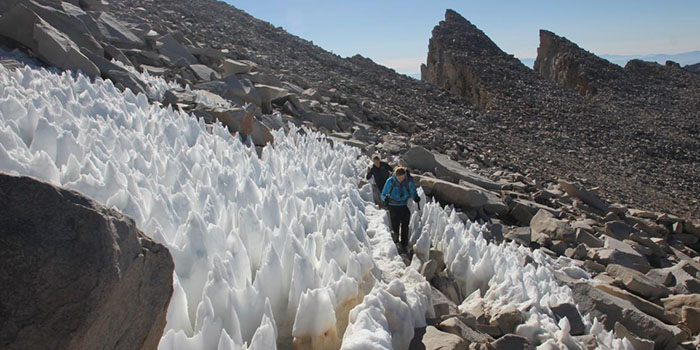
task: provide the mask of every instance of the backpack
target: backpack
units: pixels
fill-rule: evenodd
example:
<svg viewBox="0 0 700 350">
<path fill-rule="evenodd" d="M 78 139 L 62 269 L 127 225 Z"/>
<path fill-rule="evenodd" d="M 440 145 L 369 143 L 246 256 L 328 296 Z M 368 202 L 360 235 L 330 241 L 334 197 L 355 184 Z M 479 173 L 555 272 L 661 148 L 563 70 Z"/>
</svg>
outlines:
<svg viewBox="0 0 700 350">
<path fill-rule="evenodd" d="M 407 169 L 406 171 L 406 178 L 403 185 L 405 188 L 407 194 L 408 192 L 409 198 L 410 196 L 410 190 L 408 185 L 409 181 L 413 181 L 409 171 Z M 394 189 L 396 185 L 396 181 L 392 181 L 389 193 L 393 193 L 393 189 Z"/>
</svg>

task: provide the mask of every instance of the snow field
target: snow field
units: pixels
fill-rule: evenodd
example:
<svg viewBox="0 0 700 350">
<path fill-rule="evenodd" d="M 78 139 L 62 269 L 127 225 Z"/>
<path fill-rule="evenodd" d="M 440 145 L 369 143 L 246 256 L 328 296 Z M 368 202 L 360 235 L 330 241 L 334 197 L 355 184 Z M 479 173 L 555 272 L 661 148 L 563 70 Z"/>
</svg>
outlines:
<svg viewBox="0 0 700 350">
<path fill-rule="evenodd" d="M 437 202 L 424 202 L 422 211 L 413 213 L 411 220 L 411 240 L 414 244 L 418 266 L 427 260 L 431 247 L 443 252 L 448 272 L 459 284 L 460 294 L 466 297 L 460 309 L 479 303 L 494 316 L 502 308 L 508 305 L 516 306 L 523 314 L 525 322 L 516 328 L 515 333 L 529 339 L 532 344 L 539 344 L 538 349 L 585 349 L 584 345 L 569 335 L 570 325 L 566 318 L 557 321 L 550 307 L 560 302 L 573 302 L 571 288 L 559 283 L 555 277 L 555 270 L 572 278 L 590 279 L 588 273 L 572 264 L 568 258 L 553 259 L 538 250 L 532 251 L 513 242 L 498 245 L 487 242 L 483 237 L 486 227 L 478 223 L 461 221 L 454 210 L 444 210 Z M 615 339 L 611 332 L 606 332 L 596 319 L 592 323 L 588 317 L 584 317 L 586 333 L 595 335 L 599 349 L 634 349 L 627 340 Z M 530 258 L 535 263 L 522 264 L 526 257 Z"/>
<path fill-rule="evenodd" d="M 187 114 L 150 104 L 146 96 L 118 91 L 110 81 L 28 68 L 10 71 L 0 66 L 0 171 L 36 177 L 81 192 L 134 218 L 144 232 L 169 248 L 175 261 L 174 290 L 160 349 L 258 349 L 310 345 L 316 348 L 337 348 L 352 349 L 406 349 L 416 327 L 425 326 L 425 316 L 431 316 L 430 287 L 416 269 L 426 258 L 431 245 L 444 253 L 449 272 L 458 282 L 466 303 L 482 303 L 493 312 L 506 305 L 517 305 L 527 321 L 515 331 L 545 349 L 583 347 L 568 335 L 568 321 L 556 322 L 549 307 L 559 301 L 571 301 L 571 291 L 553 277 L 556 270 L 577 278 L 587 278 L 587 274 L 564 259 L 556 260 L 513 244 L 493 245 L 482 239 L 483 225 L 463 222 L 436 203 L 426 203 L 421 211 L 414 210 L 411 227 L 416 256 L 408 268 L 398 255 L 388 230 L 386 214 L 372 204 L 371 187 L 358 188 L 360 170 L 369 162 L 355 149 L 341 145 L 330 147 L 320 134 L 309 131 L 274 132 L 275 145 L 264 149 L 261 157 L 220 125 L 211 129 Z M 631 349 L 631 344 L 615 339 L 596 322 L 584 317 L 588 333 L 594 334 L 601 349 Z M 142 74 L 150 97 L 157 97 L 172 86 L 161 79 Z M 528 255 L 536 264 L 520 265 Z"/>
<path fill-rule="evenodd" d="M 338 348 L 342 339 L 346 348 L 405 348 L 412 338 L 414 326 L 423 324 L 430 305 L 424 290 L 428 284 L 414 271 L 387 285 L 382 268 L 391 268 L 395 276 L 402 268 L 386 226 L 386 214 L 372 207 L 370 186 L 359 189 L 359 150 L 342 145 L 330 147 L 320 134 L 309 131 L 274 132 L 276 145 L 265 147 L 259 159 L 255 151 L 220 125 L 212 128 L 183 113 L 148 103 L 147 96 L 118 91 L 110 81 L 28 68 L 10 71 L 0 66 L 0 170 L 14 174 L 29 175 L 79 191 L 134 218 L 141 230 L 169 248 L 175 262 L 174 293 L 167 313 L 167 324 L 159 349 L 264 349 L 309 344 L 316 348 Z M 169 85 L 157 78 L 142 75 L 154 97 Z"/>
</svg>

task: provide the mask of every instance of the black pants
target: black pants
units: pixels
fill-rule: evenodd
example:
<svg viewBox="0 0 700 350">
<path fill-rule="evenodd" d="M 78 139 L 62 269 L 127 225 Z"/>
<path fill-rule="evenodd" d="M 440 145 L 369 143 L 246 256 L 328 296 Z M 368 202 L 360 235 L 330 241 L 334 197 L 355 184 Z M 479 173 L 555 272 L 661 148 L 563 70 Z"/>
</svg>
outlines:
<svg viewBox="0 0 700 350">
<path fill-rule="evenodd" d="M 408 232 L 410 217 L 410 211 L 407 206 L 396 206 L 388 205 L 389 210 L 391 223 L 392 233 L 392 238 L 395 243 L 399 243 L 399 237 L 401 237 L 401 244 L 404 251 L 408 251 L 408 243 L 409 237 Z"/>
</svg>

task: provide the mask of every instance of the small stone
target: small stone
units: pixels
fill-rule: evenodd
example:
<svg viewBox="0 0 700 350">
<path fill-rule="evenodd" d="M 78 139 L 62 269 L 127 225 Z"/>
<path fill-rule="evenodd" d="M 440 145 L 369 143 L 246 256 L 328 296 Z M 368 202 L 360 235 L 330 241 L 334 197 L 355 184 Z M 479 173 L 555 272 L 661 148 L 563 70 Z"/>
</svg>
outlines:
<svg viewBox="0 0 700 350">
<path fill-rule="evenodd" d="M 630 234 L 633 232 L 633 228 L 625 223 L 621 221 L 613 221 L 605 223 L 604 233 L 607 235 L 619 240 L 623 240 L 629 238 Z"/>
<path fill-rule="evenodd" d="M 560 303 L 551 307 L 552 312 L 554 313 L 558 320 L 563 318 L 567 318 L 571 327 L 570 332 L 569 332 L 572 336 L 583 335 L 585 332 L 585 326 L 578 310 L 574 304 L 570 303 Z"/>
<path fill-rule="evenodd" d="M 522 313 L 516 307 L 511 305 L 507 305 L 499 310 L 491 319 L 490 324 L 498 327 L 504 335 L 505 334 L 512 333 L 519 324 L 523 322 Z"/>
<path fill-rule="evenodd" d="M 639 338 L 627 330 L 620 322 L 616 322 L 614 328 L 614 333 L 616 337 L 620 338 L 624 338 L 628 340 L 633 345 L 635 350 L 654 350 L 654 342 L 649 340 Z"/>
<path fill-rule="evenodd" d="M 470 343 L 487 343 L 493 341 L 493 338 L 486 334 L 478 332 L 473 329 L 457 317 L 450 317 L 440 323 L 438 327 L 441 331 L 449 333 L 454 334 L 464 339 Z"/>
<path fill-rule="evenodd" d="M 443 271 L 446 267 L 445 263 L 444 262 L 444 254 L 440 251 L 431 249 L 429 252 L 429 259 L 435 261 L 437 265 L 436 267 L 436 271 Z"/>
<path fill-rule="evenodd" d="M 426 350 L 468 350 L 468 344 L 465 340 L 458 336 L 450 333 L 443 332 L 432 326 L 427 326 L 425 334 L 423 335 L 422 342 Z"/>
<path fill-rule="evenodd" d="M 494 338 L 498 338 L 502 336 L 503 336 L 503 334 L 501 330 L 498 326 L 494 325 L 486 324 L 477 324 L 475 327 L 477 331 L 482 332 L 480 333 L 485 333 Z"/>
<path fill-rule="evenodd" d="M 603 247 L 603 241 L 593 235 L 585 230 L 580 228 L 576 229 L 576 241 L 580 243 L 586 244 L 588 247 L 593 248 Z"/>
<path fill-rule="evenodd" d="M 427 281 L 430 281 L 433 277 L 437 269 L 437 264 L 434 260 L 430 259 L 422 265 L 420 273 L 424 276 Z"/>
<path fill-rule="evenodd" d="M 583 265 L 585 269 L 589 271 L 596 272 L 604 272 L 605 270 L 605 266 L 592 260 L 586 260 Z"/>
<path fill-rule="evenodd" d="M 603 218 L 602 221 L 605 222 L 611 222 L 617 220 L 619 220 L 619 216 L 616 214 L 612 212 L 608 212 Z"/>
<path fill-rule="evenodd" d="M 516 227 L 509 230 L 505 233 L 504 238 L 515 242 L 525 246 L 529 246 L 531 242 L 531 231 L 530 227 Z"/>
<path fill-rule="evenodd" d="M 689 234 L 693 234 L 697 236 L 700 236 L 700 219 L 689 219 L 684 222 L 684 232 Z"/>
<path fill-rule="evenodd" d="M 565 255 L 566 251 L 568 248 L 568 243 L 560 240 L 553 240 L 550 249 L 556 253 L 558 255 Z"/>
<path fill-rule="evenodd" d="M 691 335 L 697 335 L 700 331 L 700 308 L 687 306 L 682 307 L 681 322 L 691 331 Z"/>
<path fill-rule="evenodd" d="M 553 214 L 541 208 L 532 219 L 530 223 L 533 235 L 533 240 L 535 234 L 542 234 L 554 239 L 561 240 L 567 242 L 574 242 L 576 238 L 575 234 L 567 221 L 555 219 Z"/>
<path fill-rule="evenodd" d="M 657 283 L 652 279 L 641 273 L 632 269 L 616 264 L 609 264 L 606 268 L 606 272 L 612 276 L 620 279 L 627 289 L 641 296 L 651 298 L 656 298 L 668 296 L 671 292 L 664 286 Z"/>
<path fill-rule="evenodd" d="M 671 234 L 669 238 L 669 242 L 670 241 L 674 240 L 682 243 L 685 245 L 692 245 L 697 243 L 700 238 L 699 236 L 688 234 L 684 234 L 680 233 L 682 234 Z"/>
<path fill-rule="evenodd" d="M 491 344 L 494 350 L 526 350 L 533 349 L 526 338 L 513 334 L 506 334 Z"/>
</svg>

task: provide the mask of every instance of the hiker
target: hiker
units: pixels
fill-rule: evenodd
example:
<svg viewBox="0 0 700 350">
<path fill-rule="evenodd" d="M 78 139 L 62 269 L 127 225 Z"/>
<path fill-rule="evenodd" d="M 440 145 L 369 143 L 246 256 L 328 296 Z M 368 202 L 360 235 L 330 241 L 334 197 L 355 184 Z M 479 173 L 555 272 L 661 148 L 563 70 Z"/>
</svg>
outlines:
<svg viewBox="0 0 700 350">
<path fill-rule="evenodd" d="M 400 246 L 404 252 L 408 252 L 408 241 L 409 237 L 408 232 L 410 217 L 410 212 L 407 206 L 407 201 L 410 197 L 419 204 L 420 198 L 417 193 L 415 185 L 405 168 L 398 167 L 384 185 L 381 196 L 382 201 L 388 206 L 390 215 L 393 241 L 398 245 L 400 236 Z"/>
<path fill-rule="evenodd" d="M 373 164 L 369 168 L 365 179 L 369 180 L 372 176 L 376 185 L 373 189 L 374 198 L 376 204 L 382 206 L 383 202 L 380 198 L 380 195 L 388 178 L 392 175 L 393 170 L 391 166 L 385 162 L 381 162 L 379 155 L 375 153 L 371 157 Z"/>
</svg>

